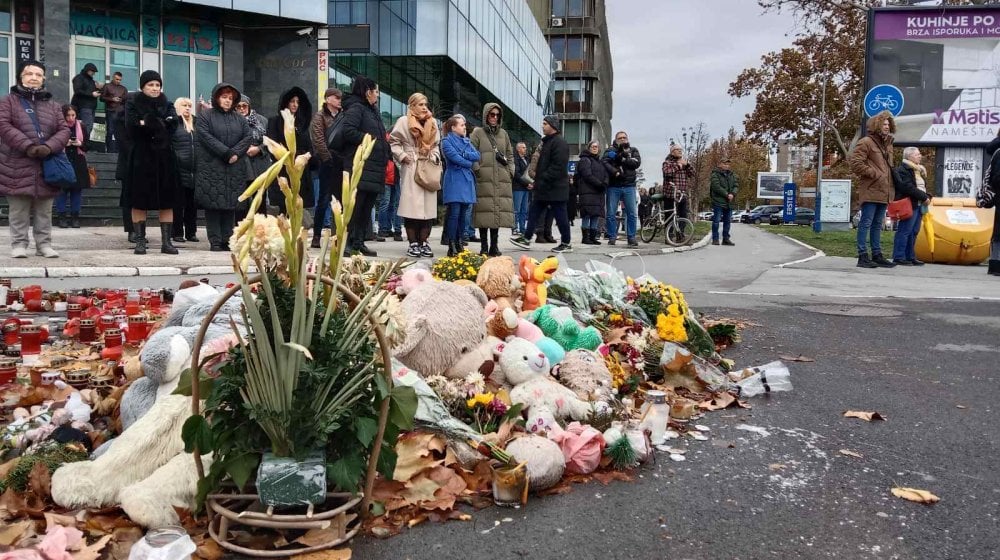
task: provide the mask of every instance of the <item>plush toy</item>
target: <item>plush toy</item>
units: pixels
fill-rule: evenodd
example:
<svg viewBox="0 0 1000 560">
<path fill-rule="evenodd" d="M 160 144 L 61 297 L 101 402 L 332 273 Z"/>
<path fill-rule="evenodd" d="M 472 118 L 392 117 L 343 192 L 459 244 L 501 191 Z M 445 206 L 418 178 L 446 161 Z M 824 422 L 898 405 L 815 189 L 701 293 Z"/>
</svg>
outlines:
<svg viewBox="0 0 1000 560">
<path fill-rule="evenodd" d="M 514 459 L 518 463 L 527 462 L 526 466 L 529 479 L 529 488 L 534 491 L 543 490 L 555 485 L 562 477 L 566 467 L 563 453 L 559 445 L 545 437 L 536 435 L 527 435 L 513 440 L 507 445 L 506 450 Z"/>
<path fill-rule="evenodd" d="M 595 350 L 604 342 L 600 333 L 594 326 L 582 327 L 572 316 L 572 312 L 567 308 L 560 308 L 550 305 L 543 305 L 534 311 L 530 318 L 541 330 L 545 336 L 549 337 L 556 341 L 564 350 L 568 351 L 580 348 L 591 350 Z"/>
<path fill-rule="evenodd" d="M 507 308 L 515 308 L 515 302 L 520 283 L 517 269 L 512 259 L 506 256 L 488 258 L 481 266 L 477 274 L 476 283 L 484 292 L 489 300 L 496 302 L 499 310 Z"/>
<path fill-rule="evenodd" d="M 548 435 L 549 439 L 558 444 L 562 451 L 566 462 L 566 472 L 577 474 L 588 474 L 596 470 L 600 463 L 606 443 L 602 434 L 593 427 L 576 422 L 572 422 L 564 430 L 556 426 Z"/>
<path fill-rule="evenodd" d="M 444 376 L 451 379 L 464 379 L 470 372 L 481 372 L 486 378 L 492 374 L 494 357 L 493 353 L 495 346 L 502 341 L 495 337 L 487 336 L 484 341 L 470 351 L 463 354 L 444 372 Z"/>
<path fill-rule="evenodd" d="M 511 403 L 522 404 L 528 413 L 528 425 L 535 425 L 538 418 L 549 414 L 556 419 L 572 418 L 579 420 L 587 419 L 591 411 L 591 404 L 578 398 L 571 390 L 561 385 L 549 376 L 549 360 L 536 345 L 524 339 L 512 338 L 498 345 L 495 353 L 498 357 L 495 377 L 502 377 L 504 382 L 514 388 L 510 392 Z"/>
<path fill-rule="evenodd" d="M 446 281 L 424 282 L 407 295 L 400 305 L 406 317 L 406 332 L 404 342 L 392 350 L 393 356 L 409 368 L 424 376 L 443 374 L 464 355 L 476 349 L 486 337 L 486 329 L 482 316 L 486 300 L 485 294 L 476 286 L 462 287 Z"/>
<path fill-rule="evenodd" d="M 566 353 L 564 349 L 556 342 L 552 339 L 544 336 L 533 343 L 546 355 L 550 364 L 559 364 L 564 358 Z"/>
<path fill-rule="evenodd" d="M 612 399 L 612 377 L 603 358 L 595 352 L 583 349 L 577 349 L 567 352 L 562 362 L 553 368 L 552 374 L 560 383 L 574 391 L 580 399 L 608 402 Z"/>
<path fill-rule="evenodd" d="M 399 283 L 396 288 L 397 295 L 401 296 L 405 296 L 424 283 L 436 281 L 433 276 L 430 270 L 414 265 L 409 268 L 401 275 Z"/>
<path fill-rule="evenodd" d="M 524 254 L 520 259 L 518 272 L 524 287 L 524 295 L 522 307 L 522 311 L 531 311 L 545 304 L 547 292 L 544 282 L 550 279 L 558 267 L 558 260 L 554 257 L 548 257 L 540 262 Z"/>
</svg>

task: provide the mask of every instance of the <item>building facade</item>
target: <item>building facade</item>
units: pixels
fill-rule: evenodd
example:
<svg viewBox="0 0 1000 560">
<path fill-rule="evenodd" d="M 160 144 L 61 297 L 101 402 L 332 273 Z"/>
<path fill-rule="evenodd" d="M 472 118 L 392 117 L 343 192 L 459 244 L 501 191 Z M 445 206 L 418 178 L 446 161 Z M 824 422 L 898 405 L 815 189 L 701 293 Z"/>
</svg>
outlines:
<svg viewBox="0 0 1000 560">
<path fill-rule="evenodd" d="M 797 174 L 805 170 L 814 168 L 816 164 L 817 150 L 816 146 L 806 145 L 798 145 L 787 139 L 780 139 L 777 143 L 776 166 L 776 171 L 781 172 L 789 172 Z"/>
<path fill-rule="evenodd" d="M 505 109 L 504 126 L 515 141 L 537 142 L 541 134 L 541 121 L 551 103 L 552 56 L 545 38 L 526 4 L 519 0 L 331 0 L 328 5 L 329 34 L 325 44 L 321 37 L 321 47 L 329 53 L 329 82 L 343 89 L 348 87 L 353 76 L 363 74 L 378 81 L 382 96 L 379 105 L 385 123 L 389 125 L 406 112 L 406 101 L 413 92 L 421 92 L 428 96 L 432 110 L 439 119 L 462 113 L 472 125 L 482 124 L 482 108 L 486 102 L 497 102 Z"/>
<path fill-rule="evenodd" d="M 316 29 L 326 23 L 326 6 L 321 3 L 269 0 L 17 0 L 0 0 L 0 87 L 5 94 L 15 81 L 14 72 L 18 60 L 36 58 L 47 66 L 47 87 L 59 102 L 68 103 L 72 95 L 71 80 L 88 62 L 97 65 L 96 81 L 103 84 L 116 72 L 122 72 L 124 85 L 131 91 L 137 90 L 140 72 L 151 68 L 162 73 L 164 93 L 172 100 L 180 96 L 208 100 L 213 86 L 223 80 L 231 82 L 252 98 L 258 111 L 265 115 L 276 114 L 279 93 L 291 85 L 299 85 L 308 91 L 317 90 Z M 103 125 L 98 124 L 95 131 L 98 142 L 102 139 Z M 98 123 L 103 122 L 103 104 L 98 105 Z"/>
<path fill-rule="evenodd" d="M 598 140 L 603 145 L 609 144 L 614 137 L 611 129 L 613 80 L 613 66 L 605 10 L 605 0 L 526 0 L 545 35 L 555 58 L 553 109 L 563 122 L 563 135 L 569 144 L 574 157 L 582 151 L 591 140 Z"/>
</svg>

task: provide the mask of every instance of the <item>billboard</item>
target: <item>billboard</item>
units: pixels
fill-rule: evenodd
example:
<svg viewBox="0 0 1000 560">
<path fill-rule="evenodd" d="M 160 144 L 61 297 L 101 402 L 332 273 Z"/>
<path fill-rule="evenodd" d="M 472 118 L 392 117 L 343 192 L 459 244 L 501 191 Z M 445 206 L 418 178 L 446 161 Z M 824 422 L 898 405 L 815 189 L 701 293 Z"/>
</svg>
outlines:
<svg viewBox="0 0 1000 560">
<path fill-rule="evenodd" d="M 1000 7 L 937 7 L 930 8 L 874 9 L 870 14 L 863 107 L 866 117 L 887 109 L 896 116 L 896 144 L 961 145 L 982 145 L 996 137 L 1000 121 Z"/>
<path fill-rule="evenodd" d="M 757 177 L 757 193 L 756 197 L 760 199 L 784 199 L 784 185 L 793 181 L 791 172 L 758 172 Z"/>
</svg>

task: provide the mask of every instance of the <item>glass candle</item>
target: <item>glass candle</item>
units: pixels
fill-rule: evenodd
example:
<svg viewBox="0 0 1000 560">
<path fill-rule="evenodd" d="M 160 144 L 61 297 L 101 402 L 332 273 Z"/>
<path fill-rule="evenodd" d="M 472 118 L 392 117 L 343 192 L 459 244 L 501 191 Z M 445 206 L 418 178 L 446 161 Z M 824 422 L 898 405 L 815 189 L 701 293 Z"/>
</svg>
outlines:
<svg viewBox="0 0 1000 560">
<path fill-rule="evenodd" d="M 2 326 L 4 344 L 8 346 L 18 343 L 21 324 L 19 317 L 11 317 L 3 321 Z"/>
<path fill-rule="evenodd" d="M 116 328 L 115 320 L 113 315 L 106 314 L 101 316 L 99 324 L 99 330 L 102 332 L 106 331 L 107 329 Z"/>
<path fill-rule="evenodd" d="M 492 468 L 492 486 L 495 505 L 517 508 L 526 502 L 529 485 L 526 468 L 522 465 L 513 467 L 505 466 Z"/>
<path fill-rule="evenodd" d="M 648 429 L 651 433 L 650 439 L 654 445 L 664 443 L 667 424 L 670 418 L 670 406 L 666 401 L 666 393 L 662 391 L 651 390 L 646 392 L 646 401 L 643 407 L 641 419 L 639 424 L 639 428 Z"/>
<path fill-rule="evenodd" d="M 158 309 L 161 305 L 161 295 L 159 291 L 156 291 L 152 293 L 151 292 L 149 304 L 151 308 Z"/>
<path fill-rule="evenodd" d="M 8 345 L 4 351 L 4 355 L 8 358 L 20 360 L 21 356 L 21 348 L 20 344 L 14 344 L 12 345 Z"/>
<path fill-rule="evenodd" d="M 82 343 L 93 343 L 96 339 L 96 323 L 94 319 L 81 319 L 79 329 L 79 341 Z"/>
<path fill-rule="evenodd" d="M 2 358 L 0 361 L 0 385 L 10 384 L 15 382 L 17 374 L 17 360 L 6 358 Z"/>
<path fill-rule="evenodd" d="M 145 316 L 138 314 L 129 316 L 128 321 L 127 339 L 129 343 L 136 344 L 145 339 L 148 331 L 148 325 Z"/>
<path fill-rule="evenodd" d="M 40 354 L 41 346 L 41 327 L 38 325 L 22 325 L 20 329 L 21 349 L 22 356 Z"/>
<path fill-rule="evenodd" d="M 70 319 L 76 318 L 80 318 L 82 314 L 83 306 L 79 303 L 67 303 L 67 318 Z"/>
<path fill-rule="evenodd" d="M 50 300 L 44 299 L 33 299 L 25 301 L 25 310 L 32 312 L 50 312 L 54 309 L 54 305 Z"/>
<path fill-rule="evenodd" d="M 109 328 L 104 331 L 104 342 L 106 348 L 114 348 L 121 347 L 123 342 L 121 330 L 117 328 Z"/>
<path fill-rule="evenodd" d="M 42 295 L 43 291 L 41 285 L 29 285 L 31 286 L 26 286 L 21 289 L 21 302 L 27 302 L 33 300 L 38 300 L 42 299 Z"/>
<path fill-rule="evenodd" d="M 61 375 L 59 371 L 46 371 L 41 374 L 41 385 L 52 385 L 55 381 L 59 379 Z"/>
</svg>

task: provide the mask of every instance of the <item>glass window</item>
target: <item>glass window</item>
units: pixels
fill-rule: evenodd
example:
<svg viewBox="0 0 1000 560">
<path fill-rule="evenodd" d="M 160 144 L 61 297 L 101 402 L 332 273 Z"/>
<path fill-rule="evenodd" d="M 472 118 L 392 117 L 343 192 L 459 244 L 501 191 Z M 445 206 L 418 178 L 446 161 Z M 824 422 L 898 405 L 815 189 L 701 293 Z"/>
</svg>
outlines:
<svg viewBox="0 0 1000 560">
<path fill-rule="evenodd" d="M 122 84 L 131 91 L 136 91 L 138 88 L 139 66 L 138 61 L 138 51 L 128 49 L 110 48 L 110 74 L 117 72 L 122 72 Z"/>
<path fill-rule="evenodd" d="M 566 51 L 564 60 L 583 60 L 584 56 L 584 52 L 583 37 L 568 37 L 566 40 Z"/>
<path fill-rule="evenodd" d="M 163 89 L 168 98 L 172 100 L 178 97 L 189 97 L 191 93 L 190 57 L 182 55 L 163 54 L 163 69 L 162 76 L 164 80 Z"/>
<path fill-rule="evenodd" d="M 11 78 L 10 74 L 11 70 L 10 57 L 10 37 L 0 36 L 0 92 L 9 92 L 11 84 Z"/>
<path fill-rule="evenodd" d="M 215 85 L 219 83 L 219 61 L 211 60 L 195 59 L 195 82 L 196 88 L 195 95 L 206 100 L 211 100 L 211 92 Z"/>
<path fill-rule="evenodd" d="M 0 0 L 0 31 L 9 32 L 12 30 L 11 5 L 11 0 Z M 7 92 L 6 88 L 2 91 Z M 6 54 L 8 51 L 4 51 Z"/>
<path fill-rule="evenodd" d="M 564 37 L 550 37 L 549 42 L 552 54 L 558 60 L 565 60 L 565 55 L 566 41 Z"/>
<path fill-rule="evenodd" d="M 355 0 L 351 5 L 351 19 L 350 23 L 355 24 L 359 24 L 367 22 L 367 15 L 366 2 L 363 0 Z"/>
<path fill-rule="evenodd" d="M 332 3 L 330 7 L 332 21 L 333 23 L 342 25 L 351 23 L 351 4 L 346 1 Z"/>
</svg>

